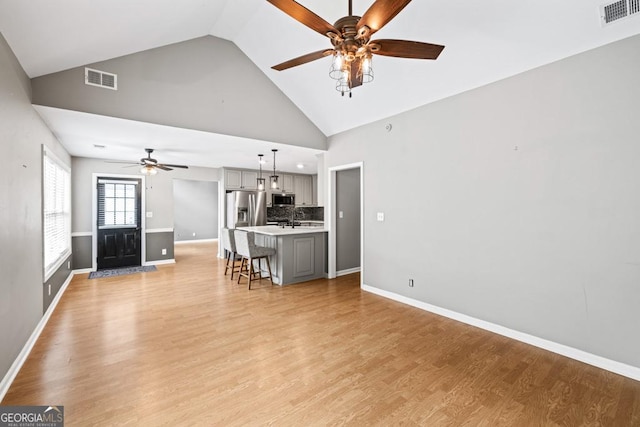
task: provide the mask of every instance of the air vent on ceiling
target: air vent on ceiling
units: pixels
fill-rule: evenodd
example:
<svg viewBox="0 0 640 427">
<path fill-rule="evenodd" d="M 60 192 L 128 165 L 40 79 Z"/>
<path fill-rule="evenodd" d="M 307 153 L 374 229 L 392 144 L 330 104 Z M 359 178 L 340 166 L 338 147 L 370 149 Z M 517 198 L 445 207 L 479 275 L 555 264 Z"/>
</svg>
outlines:
<svg viewBox="0 0 640 427">
<path fill-rule="evenodd" d="M 85 84 L 115 90 L 117 90 L 117 75 L 115 74 L 105 72 L 88 68 L 85 68 Z"/>
<path fill-rule="evenodd" d="M 640 0 L 621 0 L 600 6 L 600 11 L 601 21 L 603 26 L 610 24 L 624 18 L 626 18 L 632 15 L 640 13 Z"/>
</svg>

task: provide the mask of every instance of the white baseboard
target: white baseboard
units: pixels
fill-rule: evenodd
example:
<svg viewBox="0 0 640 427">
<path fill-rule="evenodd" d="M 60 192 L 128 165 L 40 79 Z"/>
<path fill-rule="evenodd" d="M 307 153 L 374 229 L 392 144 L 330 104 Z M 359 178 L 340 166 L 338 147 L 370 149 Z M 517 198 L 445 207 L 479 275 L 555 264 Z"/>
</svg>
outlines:
<svg viewBox="0 0 640 427">
<path fill-rule="evenodd" d="M 640 368 L 592 354 L 584 351 L 502 326 L 436 306 L 391 292 L 363 284 L 362 290 L 369 292 L 439 315 L 513 339 L 520 341 L 599 368 L 636 380 L 640 382 Z"/>
<path fill-rule="evenodd" d="M 0 383 L 0 402 L 3 400 L 11 385 L 20 370 L 25 362 L 56 307 L 71 281 L 75 273 L 72 271 L 68 278 L 63 284 L 27 341 Z"/>
<path fill-rule="evenodd" d="M 165 259 L 167 260 L 163 260 L 147 261 L 144 265 L 150 266 L 148 265 L 160 265 L 171 264 L 175 264 L 175 259 Z"/>
<path fill-rule="evenodd" d="M 174 241 L 174 244 L 196 243 L 215 242 L 216 242 L 220 239 L 216 238 L 211 238 L 213 239 L 206 239 L 188 240 Z"/>
<path fill-rule="evenodd" d="M 149 228 L 144 230 L 145 234 L 160 233 L 167 233 L 174 232 L 174 229 L 172 228 L 159 228 L 153 229 Z"/>
<path fill-rule="evenodd" d="M 361 271 L 361 268 L 360 267 L 356 267 L 354 268 L 342 270 L 336 272 L 336 277 L 342 276 L 359 272 Z"/>
<path fill-rule="evenodd" d="M 79 274 L 81 274 L 90 273 L 94 271 L 92 268 L 83 268 L 85 269 L 80 269 L 74 270 L 72 271 L 74 275 Z"/>
</svg>

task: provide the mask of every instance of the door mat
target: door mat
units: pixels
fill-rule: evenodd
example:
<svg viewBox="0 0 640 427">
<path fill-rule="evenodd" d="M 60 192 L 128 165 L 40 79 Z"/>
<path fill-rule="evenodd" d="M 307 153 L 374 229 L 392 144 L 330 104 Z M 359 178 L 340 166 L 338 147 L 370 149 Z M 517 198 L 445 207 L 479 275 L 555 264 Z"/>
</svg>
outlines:
<svg viewBox="0 0 640 427">
<path fill-rule="evenodd" d="M 96 271 L 89 274 L 89 279 L 94 279 L 98 278 L 111 277 L 125 275 L 144 272 L 148 272 L 157 271 L 156 266 L 141 266 L 127 267 L 112 269 L 108 269 Z"/>
</svg>

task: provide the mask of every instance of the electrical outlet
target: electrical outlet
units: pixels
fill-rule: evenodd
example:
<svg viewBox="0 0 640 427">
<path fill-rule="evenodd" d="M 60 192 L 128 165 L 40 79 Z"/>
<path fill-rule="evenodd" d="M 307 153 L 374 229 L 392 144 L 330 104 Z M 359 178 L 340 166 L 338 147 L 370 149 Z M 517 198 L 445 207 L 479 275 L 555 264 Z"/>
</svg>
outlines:
<svg viewBox="0 0 640 427">
<path fill-rule="evenodd" d="M 409 287 L 414 287 L 414 281 L 413 279 L 409 279 Z"/>
<path fill-rule="evenodd" d="M 382 212 L 378 212 L 377 215 L 377 221 L 382 222 L 384 221 L 384 213 Z"/>
<path fill-rule="evenodd" d="M 193 233 L 193 237 L 196 237 L 196 233 L 194 231 Z"/>
<path fill-rule="evenodd" d="M 51 286 L 49 283 L 48 288 L 48 296 L 52 295 L 51 294 Z"/>
<path fill-rule="evenodd" d="M 148 211 L 147 213 L 146 211 L 146 216 L 147 218 L 151 218 L 153 217 L 153 213 L 152 211 Z"/>
<path fill-rule="evenodd" d="M 167 249 L 165 248 L 163 248 L 161 253 L 163 254 L 161 255 L 166 255 L 167 253 Z"/>
<path fill-rule="evenodd" d="M 69 269 L 70 271 L 71 267 L 71 263 L 72 262 L 68 261 L 67 269 Z"/>
<path fill-rule="evenodd" d="M 343 211 L 339 211 L 339 218 L 343 218 L 344 217 L 344 213 Z"/>
</svg>

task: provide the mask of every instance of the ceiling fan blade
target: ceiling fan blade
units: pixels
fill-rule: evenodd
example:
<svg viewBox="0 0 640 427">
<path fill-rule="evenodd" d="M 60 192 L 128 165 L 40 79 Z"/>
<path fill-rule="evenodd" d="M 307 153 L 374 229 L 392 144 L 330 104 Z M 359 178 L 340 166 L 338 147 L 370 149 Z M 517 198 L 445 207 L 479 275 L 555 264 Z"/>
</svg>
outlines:
<svg viewBox="0 0 640 427">
<path fill-rule="evenodd" d="M 325 36 L 329 33 L 333 33 L 337 35 L 341 33 L 333 26 L 317 15 L 295 1 L 293 0 L 266 0 L 288 15 L 317 32 Z"/>
<path fill-rule="evenodd" d="M 183 165 L 171 164 L 160 164 L 156 166 L 161 166 L 173 168 L 177 168 L 188 169 L 188 166 Z"/>
<path fill-rule="evenodd" d="M 134 166 L 137 166 L 141 164 L 139 163 L 134 162 L 118 161 L 113 161 L 105 160 L 105 163 L 123 164 Z"/>
<path fill-rule="evenodd" d="M 361 18 L 357 24 L 356 28 L 359 29 L 365 26 L 370 29 L 369 34 L 372 34 L 379 30 L 391 20 L 412 1 L 410 0 L 378 0 L 370 6 L 370 7 Z"/>
<path fill-rule="evenodd" d="M 372 53 L 380 55 L 404 58 L 421 59 L 429 59 L 436 60 L 445 46 L 433 44 L 413 41 L 386 39 L 382 39 L 380 40 L 375 40 L 370 42 L 370 45 L 379 45 L 378 49 L 372 49 Z"/>
<path fill-rule="evenodd" d="M 156 165 L 152 166 L 165 171 L 170 171 L 174 169 L 167 167 L 167 165 L 157 164 Z"/>
<path fill-rule="evenodd" d="M 300 65 L 316 60 L 329 55 L 333 54 L 333 49 L 324 49 L 295 58 L 272 67 L 271 68 L 275 70 L 280 71 Z"/>
</svg>

